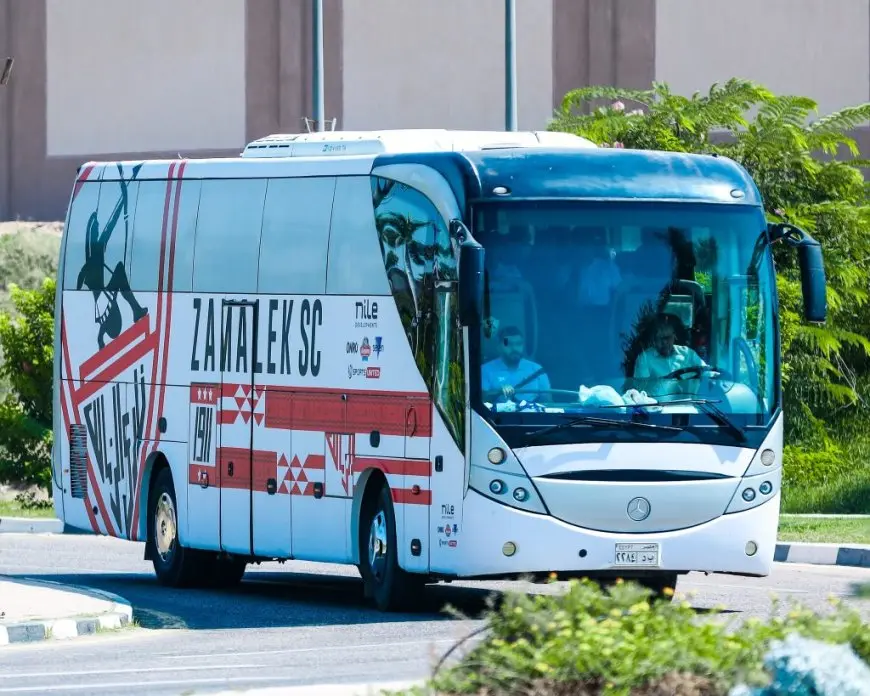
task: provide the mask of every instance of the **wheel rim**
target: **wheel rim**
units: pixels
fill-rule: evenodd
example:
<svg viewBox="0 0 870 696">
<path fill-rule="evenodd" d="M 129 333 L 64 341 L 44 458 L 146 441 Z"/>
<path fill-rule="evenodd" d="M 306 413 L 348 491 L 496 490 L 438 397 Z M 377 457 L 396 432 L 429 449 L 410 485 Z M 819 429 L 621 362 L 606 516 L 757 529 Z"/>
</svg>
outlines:
<svg viewBox="0 0 870 696">
<path fill-rule="evenodd" d="M 160 497 L 157 504 L 155 514 L 155 540 L 157 552 L 164 562 L 168 560 L 174 551 L 176 540 L 176 518 L 174 506 L 171 498 L 165 491 Z"/>
<path fill-rule="evenodd" d="M 385 514 L 383 510 L 378 510 L 371 523 L 369 537 L 369 565 L 374 578 L 379 581 L 383 578 L 385 562 L 388 549 L 387 536 L 387 528 Z"/>
</svg>

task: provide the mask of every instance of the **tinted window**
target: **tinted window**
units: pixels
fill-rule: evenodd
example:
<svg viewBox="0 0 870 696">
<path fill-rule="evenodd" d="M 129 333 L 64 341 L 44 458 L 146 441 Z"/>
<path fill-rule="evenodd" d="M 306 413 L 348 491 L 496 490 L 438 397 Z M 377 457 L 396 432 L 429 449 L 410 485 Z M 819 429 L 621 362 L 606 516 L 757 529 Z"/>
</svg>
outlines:
<svg viewBox="0 0 870 696">
<path fill-rule="evenodd" d="M 203 181 L 196 231 L 193 290 L 201 292 L 244 293 L 256 292 L 260 236 L 263 219 L 263 210 L 267 180 L 239 179 L 235 180 L 215 180 Z"/>
<path fill-rule="evenodd" d="M 73 288 L 80 287 L 92 290 L 113 289 L 126 289 L 129 285 L 128 281 L 130 253 L 129 249 L 138 193 L 138 182 L 107 181 L 102 183 L 84 184 L 74 203 L 74 218 L 70 222 L 70 247 L 67 254 L 68 264 L 65 275 Z"/>
<path fill-rule="evenodd" d="M 380 178 L 372 178 L 372 196 L 383 261 L 392 292 L 409 342 L 421 374 L 428 385 L 432 385 L 432 358 L 434 341 L 432 315 L 433 282 L 434 230 L 441 218 L 432 203 L 420 192 L 404 184 Z"/>
<path fill-rule="evenodd" d="M 262 293 L 324 293 L 326 284 L 327 250 L 329 238 L 329 225 L 335 187 L 335 178 L 276 179 L 268 181 L 260 251 L 258 291 Z"/>
<path fill-rule="evenodd" d="M 378 241 L 378 232 L 372 212 L 370 179 L 361 177 L 339 177 L 336 185 L 329 245 L 329 258 L 327 292 L 337 294 L 384 294 L 389 292 L 389 285 L 384 272 L 384 261 Z"/>
<path fill-rule="evenodd" d="M 99 200 L 100 188 L 100 182 L 84 182 L 72 203 L 65 233 L 67 237 L 66 242 L 64 277 L 64 288 L 70 290 L 88 288 L 82 285 L 85 280 L 85 257 L 88 223 L 91 216 L 97 209 Z M 98 283 L 101 288 L 103 282 L 100 278 Z"/>
<path fill-rule="evenodd" d="M 139 193 L 133 230 L 131 271 L 130 276 L 132 291 L 156 291 L 158 287 L 167 181 L 144 181 L 139 184 Z M 191 291 L 194 237 L 201 184 L 199 180 L 187 180 L 182 183 L 179 201 L 175 240 L 172 288 L 177 291 Z M 170 216 L 166 237 L 168 245 L 171 238 L 172 226 Z"/>
</svg>

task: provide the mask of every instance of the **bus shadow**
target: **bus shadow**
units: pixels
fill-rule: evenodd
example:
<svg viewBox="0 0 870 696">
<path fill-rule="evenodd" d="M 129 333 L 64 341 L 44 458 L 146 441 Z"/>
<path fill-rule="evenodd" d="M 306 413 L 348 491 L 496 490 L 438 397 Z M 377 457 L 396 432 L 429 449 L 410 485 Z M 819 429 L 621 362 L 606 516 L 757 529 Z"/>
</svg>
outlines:
<svg viewBox="0 0 870 696">
<path fill-rule="evenodd" d="M 514 583 L 506 590 L 450 584 L 438 584 L 425 587 L 413 612 L 380 613 L 364 596 L 362 581 L 358 577 L 320 573 L 259 571 L 248 573 L 238 586 L 230 589 L 173 589 L 159 585 L 153 575 L 142 573 L 51 575 L 30 575 L 21 577 L 36 580 L 47 580 L 114 593 L 132 603 L 134 624 L 145 629 L 171 629 L 207 630 L 258 628 L 287 628 L 316 626 L 381 624 L 399 622 L 455 621 L 458 617 L 476 622 L 485 619 L 488 611 L 500 607 L 508 592 L 541 593 L 544 588 L 524 583 Z M 700 616 L 712 610 L 696 606 L 695 610 Z M 732 610 L 724 610 L 723 614 L 739 613 Z"/>
</svg>

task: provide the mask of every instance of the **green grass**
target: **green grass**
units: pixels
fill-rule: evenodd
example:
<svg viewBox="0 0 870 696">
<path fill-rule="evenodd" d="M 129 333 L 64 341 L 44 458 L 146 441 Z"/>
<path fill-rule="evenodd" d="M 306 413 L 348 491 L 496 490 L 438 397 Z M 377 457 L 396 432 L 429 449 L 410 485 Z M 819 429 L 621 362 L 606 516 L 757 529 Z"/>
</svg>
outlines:
<svg viewBox="0 0 870 696">
<path fill-rule="evenodd" d="M 784 515 L 780 519 L 778 538 L 781 542 L 845 543 L 866 544 L 870 545 L 870 515 L 865 519 L 835 518 L 797 518 Z"/>
<path fill-rule="evenodd" d="M 25 507 L 15 500 L 10 501 L 0 501 L 0 517 L 46 518 L 55 518 L 54 508 L 52 506 L 35 508 L 31 507 Z"/>
</svg>

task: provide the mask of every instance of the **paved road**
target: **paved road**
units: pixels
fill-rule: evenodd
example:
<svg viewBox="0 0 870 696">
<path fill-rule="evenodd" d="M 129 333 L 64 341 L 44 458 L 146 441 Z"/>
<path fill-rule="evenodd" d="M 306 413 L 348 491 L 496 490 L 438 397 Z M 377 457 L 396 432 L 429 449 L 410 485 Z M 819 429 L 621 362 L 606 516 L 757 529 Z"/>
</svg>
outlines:
<svg viewBox="0 0 870 696">
<path fill-rule="evenodd" d="M 358 682 L 425 678 L 435 660 L 455 641 L 480 624 L 479 615 L 489 590 L 520 589 L 520 583 L 467 583 L 437 586 L 427 591 L 427 611 L 414 615 L 383 615 L 365 605 L 356 569 L 301 563 L 254 566 L 239 589 L 223 592 L 175 591 L 155 585 L 150 564 L 142 560 L 142 545 L 107 538 L 0 534 L 0 574 L 21 575 L 71 582 L 115 592 L 131 600 L 140 627 L 117 635 L 100 635 L 65 643 L 52 642 L 0 648 L 0 693 L 83 694 L 203 694 L 223 689 L 330 682 Z M 854 582 L 870 582 L 870 570 L 791 565 L 780 565 L 769 579 L 752 579 L 694 574 L 682 579 L 677 592 L 698 591 L 692 603 L 701 609 L 723 603 L 738 616 L 767 616 L 771 593 L 822 608 L 829 594 L 850 598 Z M 440 610 L 449 603 L 471 618 L 458 621 Z M 861 609 L 870 620 L 870 601 L 851 599 Z M 534 586 L 534 591 L 551 591 L 546 586 Z"/>
</svg>

